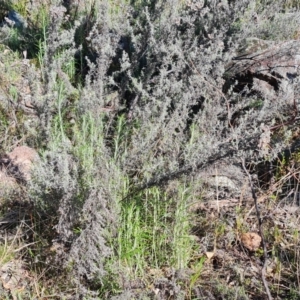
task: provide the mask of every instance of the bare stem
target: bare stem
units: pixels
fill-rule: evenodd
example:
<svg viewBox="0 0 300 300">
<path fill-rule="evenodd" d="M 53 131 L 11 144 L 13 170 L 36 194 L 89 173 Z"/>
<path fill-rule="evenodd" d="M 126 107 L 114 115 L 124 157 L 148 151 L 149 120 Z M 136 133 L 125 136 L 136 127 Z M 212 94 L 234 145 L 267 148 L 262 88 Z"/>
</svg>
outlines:
<svg viewBox="0 0 300 300">
<path fill-rule="evenodd" d="M 260 215 L 260 211 L 258 205 L 257 197 L 254 189 L 252 179 L 250 174 L 246 168 L 244 159 L 242 159 L 242 164 L 243 168 L 249 179 L 249 181 L 256 211 L 258 222 L 259 231 L 262 241 L 264 256 L 264 263 L 261 272 L 262 279 L 267 295 L 269 300 L 273 299 L 270 292 L 266 278 L 266 271 L 268 259 L 266 245 L 263 233 L 262 226 L 262 220 Z"/>
</svg>

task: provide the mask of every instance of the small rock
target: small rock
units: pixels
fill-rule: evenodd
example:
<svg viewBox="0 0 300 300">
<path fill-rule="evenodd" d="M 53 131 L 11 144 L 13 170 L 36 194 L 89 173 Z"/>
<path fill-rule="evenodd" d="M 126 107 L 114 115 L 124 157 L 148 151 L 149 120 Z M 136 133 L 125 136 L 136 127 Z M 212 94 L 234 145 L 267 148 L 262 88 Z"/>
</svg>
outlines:
<svg viewBox="0 0 300 300">
<path fill-rule="evenodd" d="M 1 205 L 1 200 L 6 198 L 6 197 L 11 195 L 13 193 L 18 190 L 19 186 L 17 183 L 17 181 L 13 178 L 7 175 L 5 172 L 1 171 L 0 172 L 0 203 Z"/>
<path fill-rule="evenodd" d="M 7 155 L 10 160 L 9 169 L 12 169 L 13 173 L 16 173 L 11 175 L 14 175 L 20 173 L 20 174 L 24 180 L 28 181 L 32 178 L 30 173 L 33 163 L 38 160 L 38 153 L 33 149 L 29 147 L 25 146 L 20 146 L 18 147 L 17 147 L 11 152 Z"/>
<path fill-rule="evenodd" d="M 11 294 L 13 299 L 18 299 L 20 298 L 16 296 L 16 294 L 21 292 L 27 285 L 28 284 L 29 274 L 25 267 L 25 265 L 22 261 L 18 260 L 13 260 L 2 265 L 0 269 L 0 281 L 2 284 L 5 290 L 9 290 Z"/>
</svg>

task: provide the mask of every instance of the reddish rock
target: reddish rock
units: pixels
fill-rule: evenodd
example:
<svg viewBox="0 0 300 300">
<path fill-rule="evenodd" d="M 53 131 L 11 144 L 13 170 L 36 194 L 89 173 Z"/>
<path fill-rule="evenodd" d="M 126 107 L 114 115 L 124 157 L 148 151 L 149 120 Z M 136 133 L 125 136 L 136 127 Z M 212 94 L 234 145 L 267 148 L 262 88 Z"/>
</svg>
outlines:
<svg viewBox="0 0 300 300">
<path fill-rule="evenodd" d="M 9 159 L 9 163 L 8 168 L 10 172 L 10 175 L 15 176 L 21 175 L 22 179 L 26 181 L 30 180 L 31 176 L 30 172 L 32 167 L 32 164 L 38 159 L 38 155 L 36 151 L 33 149 L 29 147 L 25 146 L 20 146 L 15 148 L 12 152 L 8 153 L 7 156 Z"/>
<path fill-rule="evenodd" d="M 0 204 L 3 204 L 3 200 L 7 199 L 7 197 L 9 197 L 17 191 L 18 191 L 19 187 L 18 183 L 17 182 L 14 178 L 7 175 L 6 172 L 2 171 L 0 171 Z"/>
<path fill-rule="evenodd" d="M 262 240 L 261 238 L 257 233 L 251 232 L 247 232 L 249 233 L 245 233 L 241 234 L 241 241 L 244 247 L 251 251 L 255 251 L 259 249 Z"/>
</svg>

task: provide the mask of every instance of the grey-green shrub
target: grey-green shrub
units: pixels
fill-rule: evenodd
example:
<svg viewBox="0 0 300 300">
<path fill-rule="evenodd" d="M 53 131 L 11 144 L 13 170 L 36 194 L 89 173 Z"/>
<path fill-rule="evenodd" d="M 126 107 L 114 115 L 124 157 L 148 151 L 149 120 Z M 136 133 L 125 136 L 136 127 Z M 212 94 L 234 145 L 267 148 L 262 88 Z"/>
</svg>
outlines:
<svg viewBox="0 0 300 300">
<path fill-rule="evenodd" d="M 202 6 L 185 1 L 174 0 L 160 1 L 138 1 L 131 6 L 125 0 L 123 10 L 111 10 L 113 3 L 99 0 L 95 2 L 96 11 L 92 15 L 90 26 L 83 26 L 85 48 L 75 44 L 76 34 L 74 30 L 88 20 L 80 19 L 73 29 L 64 29 L 65 9 L 61 6 L 53 6 L 46 39 L 43 43 L 41 96 L 36 98 L 40 121 L 42 144 L 45 150 L 45 157 L 38 169 L 32 188 L 32 197 L 46 210 L 57 211 L 57 239 L 68 246 L 68 258 L 65 254 L 65 265 L 70 267 L 75 282 L 79 287 L 79 297 L 85 294 L 97 295 L 107 273 L 106 262 L 113 256 L 122 205 L 122 200 L 133 201 L 140 190 L 156 185 L 162 187 L 169 180 L 184 175 L 191 178 L 199 169 L 223 157 L 232 164 L 238 164 L 241 156 L 254 163 L 265 157 L 273 158 L 288 142 L 288 131 L 272 142 L 272 148 L 266 153 L 257 149 L 265 125 L 271 126 L 274 118 L 285 117 L 282 112 L 291 109 L 283 90 L 279 92 L 275 102 L 265 101 L 260 106 L 248 105 L 261 99 L 248 88 L 236 93 L 234 81 L 225 90 L 226 70 L 249 34 L 259 38 L 265 37 L 283 40 L 283 30 L 274 30 L 258 19 L 256 29 L 248 24 L 252 21 L 252 13 L 259 14 L 263 11 L 251 6 L 254 1 L 205 1 Z M 71 57 L 86 56 L 86 71 L 82 86 L 77 85 L 69 77 L 64 67 Z M 283 3 L 279 1 L 264 5 L 265 10 L 273 11 Z M 299 87 L 298 80 L 294 80 L 289 89 L 296 92 Z M 71 112 L 74 116 L 72 127 L 66 115 Z M 124 181 L 129 181 L 129 187 L 124 190 Z M 294 16 L 294 20 L 298 20 L 298 11 Z M 234 117 L 235 125 L 230 124 Z"/>
</svg>

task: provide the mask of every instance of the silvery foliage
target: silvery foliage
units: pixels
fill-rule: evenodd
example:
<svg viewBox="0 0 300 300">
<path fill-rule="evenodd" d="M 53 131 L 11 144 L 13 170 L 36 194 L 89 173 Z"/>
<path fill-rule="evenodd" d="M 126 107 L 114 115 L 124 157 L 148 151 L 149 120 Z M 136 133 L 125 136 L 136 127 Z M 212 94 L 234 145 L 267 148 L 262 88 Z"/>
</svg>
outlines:
<svg viewBox="0 0 300 300">
<path fill-rule="evenodd" d="M 249 106 L 249 101 L 257 100 L 248 88 L 236 93 L 234 83 L 225 91 L 225 72 L 249 32 L 249 26 L 252 16 L 251 12 L 260 13 L 252 4 L 252 0 L 234 1 L 206 1 L 201 4 L 187 2 L 181 10 L 182 1 L 176 0 L 162 1 L 142 2 L 135 5 L 135 9 L 123 8 L 122 14 L 112 17 L 107 2 L 98 3 L 96 19 L 86 37 L 87 45 L 96 58 L 93 62 L 87 58 L 89 70 L 82 88 L 78 105 L 80 114 L 91 114 L 97 119 L 98 130 L 102 130 L 105 141 L 94 160 L 93 174 L 96 184 L 86 190 L 83 200 L 78 201 L 80 174 L 77 161 L 72 152 L 72 147 L 66 142 L 64 147 L 49 149 L 49 159 L 44 160 L 44 174 L 40 174 L 38 183 L 44 190 L 58 190 L 57 206 L 59 212 L 57 230 L 60 239 L 70 247 L 67 263 L 72 263 L 75 281 L 80 287 L 82 294 L 87 293 L 85 283 L 100 282 L 105 275 L 105 261 L 113 251 L 106 241 L 112 237 L 118 222 L 117 195 L 121 189 L 123 174 L 131 176 L 134 184 L 139 188 L 145 188 L 185 174 L 189 175 L 221 158 L 236 162 L 242 157 L 252 162 L 266 157 L 274 157 L 285 146 L 286 136 L 277 139 L 267 153 L 258 147 L 265 134 L 267 140 L 266 126 L 272 126 L 274 119 L 290 109 L 283 97 L 279 97 L 272 103 L 266 101 L 260 109 Z M 65 14 L 54 8 L 49 30 L 48 47 L 45 56 L 43 96 L 35 99 L 39 109 L 42 127 L 49 146 L 54 143 L 51 136 L 52 117 L 57 113 L 57 77 L 65 81 L 65 86 L 70 86 L 62 71 L 62 65 L 69 55 L 75 55 L 74 31 L 59 30 Z M 125 133 L 121 135 L 117 151 L 115 145 L 115 140 L 118 134 L 117 121 L 121 114 L 125 119 Z M 55 51 L 61 47 L 70 47 L 61 59 L 54 59 Z M 80 227 L 79 236 L 72 231 L 79 221 Z M 113 111 L 107 114 L 102 111 L 109 105 Z M 67 101 L 62 100 L 59 105 L 67 109 Z M 292 90 L 299 85 L 296 79 L 291 86 Z M 269 10 L 276 8 L 270 4 Z"/>
<path fill-rule="evenodd" d="M 40 50 L 43 55 L 43 61 L 41 67 L 41 73 L 43 84 L 34 100 L 34 104 L 37 108 L 41 122 L 42 133 L 45 140 L 48 140 L 51 134 L 51 126 L 54 114 L 59 110 L 63 110 L 67 104 L 67 98 L 73 91 L 72 86 L 63 70 L 63 65 L 69 58 L 74 56 L 76 51 L 74 37 L 76 26 L 69 30 L 60 30 L 64 21 L 66 10 L 64 7 L 59 5 L 55 6 L 54 5 L 50 7 L 50 19 L 49 24 L 46 29 L 45 27 L 47 39 L 40 44 Z M 62 81 L 65 85 L 64 92 L 66 94 L 63 98 L 58 94 L 61 92 L 58 86 L 58 79 Z M 58 57 L 57 53 L 61 53 Z M 59 51 L 63 49 L 66 51 Z"/>
<path fill-rule="evenodd" d="M 244 91 L 238 93 L 234 91 L 233 83 L 225 93 L 224 89 L 226 68 L 237 54 L 239 48 L 250 32 L 248 24 L 253 22 L 253 14 L 261 14 L 260 7 L 253 6 L 253 1 L 209 1 L 202 5 L 187 4 L 185 11 L 178 11 L 179 1 L 156 1 L 154 5 L 141 7 L 137 17 L 129 22 L 127 33 L 130 43 L 122 52 L 120 59 L 120 70 L 112 74 L 112 80 L 121 95 L 130 95 L 128 102 L 127 126 L 131 129 L 130 141 L 124 144 L 124 154 L 120 162 L 125 171 L 143 175 L 143 183 L 137 185 L 141 188 L 155 184 L 184 173 L 190 173 L 221 157 L 229 157 L 233 161 L 238 161 L 241 156 L 248 160 L 255 161 L 266 157 L 273 158 L 285 145 L 286 136 L 270 147 L 267 154 L 258 147 L 266 125 L 271 126 L 275 118 L 283 111 L 288 111 L 290 107 L 281 94 L 272 105 L 266 102 L 261 109 L 251 108 L 249 104 L 256 96 L 246 86 Z M 265 4 L 263 13 L 277 10 L 275 4 Z M 253 37 L 256 33 L 251 25 Z M 232 125 L 234 117 L 236 122 Z"/>
<path fill-rule="evenodd" d="M 40 50 L 43 55 L 43 60 L 41 63 L 41 83 L 35 87 L 33 102 L 36 108 L 40 122 L 39 126 L 40 138 L 42 142 L 47 147 L 39 166 L 35 171 L 35 179 L 30 187 L 32 196 L 41 206 L 42 209 L 47 211 L 59 210 L 61 216 L 58 222 L 57 229 L 60 235 L 60 239 L 65 242 L 71 240 L 73 222 L 78 216 L 78 204 L 74 201 L 75 197 L 78 192 L 78 172 L 76 164 L 70 150 L 71 145 L 70 142 L 63 133 L 59 136 L 54 136 L 52 126 L 56 126 L 54 120 L 59 113 L 66 108 L 68 96 L 73 92 L 72 87 L 67 75 L 63 71 L 63 65 L 75 52 L 75 48 L 74 35 L 75 29 L 69 30 L 61 30 L 66 10 L 58 4 L 50 6 L 50 18 L 49 25 L 45 28 L 47 39 L 41 43 Z M 59 81 L 63 82 L 60 86 L 64 86 L 63 90 L 59 88 Z M 64 52 L 59 50 L 68 48 Z M 60 51 L 61 55 L 57 55 Z"/>
<path fill-rule="evenodd" d="M 98 149 L 88 149 L 95 152 L 92 167 L 87 171 L 82 169 L 80 157 L 76 156 L 72 143 L 66 135 L 53 127 L 57 126 L 58 112 L 68 110 L 68 97 L 75 91 L 63 69 L 64 64 L 80 50 L 75 47 L 75 31 L 79 23 L 71 30 L 62 30 L 66 10 L 61 6 L 57 5 L 50 8 L 51 18 L 47 31 L 42 68 L 43 81 L 35 96 L 35 102 L 40 120 L 41 139 L 46 148 L 44 152 L 39 165 L 35 168 L 32 181 L 29 188 L 31 197 L 40 208 L 44 212 L 56 215 L 57 220 L 55 227 L 56 235 L 54 241 L 65 245 L 68 250 L 57 254 L 57 260 L 67 267 L 72 265 L 73 269 L 69 272 L 74 283 L 78 288 L 78 293 L 73 299 L 88 294 L 91 298 L 94 293 L 88 291 L 87 283 L 101 279 L 105 274 L 104 260 L 113 253 L 107 242 L 116 232 L 118 211 L 116 203 L 117 194 L 123 185 L 122 174 L 110 161 L 109 149 L 98 141 L 94 143 Z M 78 123 L 81 116 L 95 114 L 96 107 L 103 107 L 106 87 L 108 81 L 105 77 L 118 42 L 118 34 L 110 34 L 108 7 L 102 4 L 88 37 L 90 50 L 98 54 L 97 64 L 89 61 L 89 71 L 78 101 Z M 105 116 L 95 118 L 96 130 L 101 132 Z M 93 182 L 85 183 L 85 175 L 94 178 Z M 63 82 L 63 90 L 59 89 L 58 82 Z"/>
</svg>

